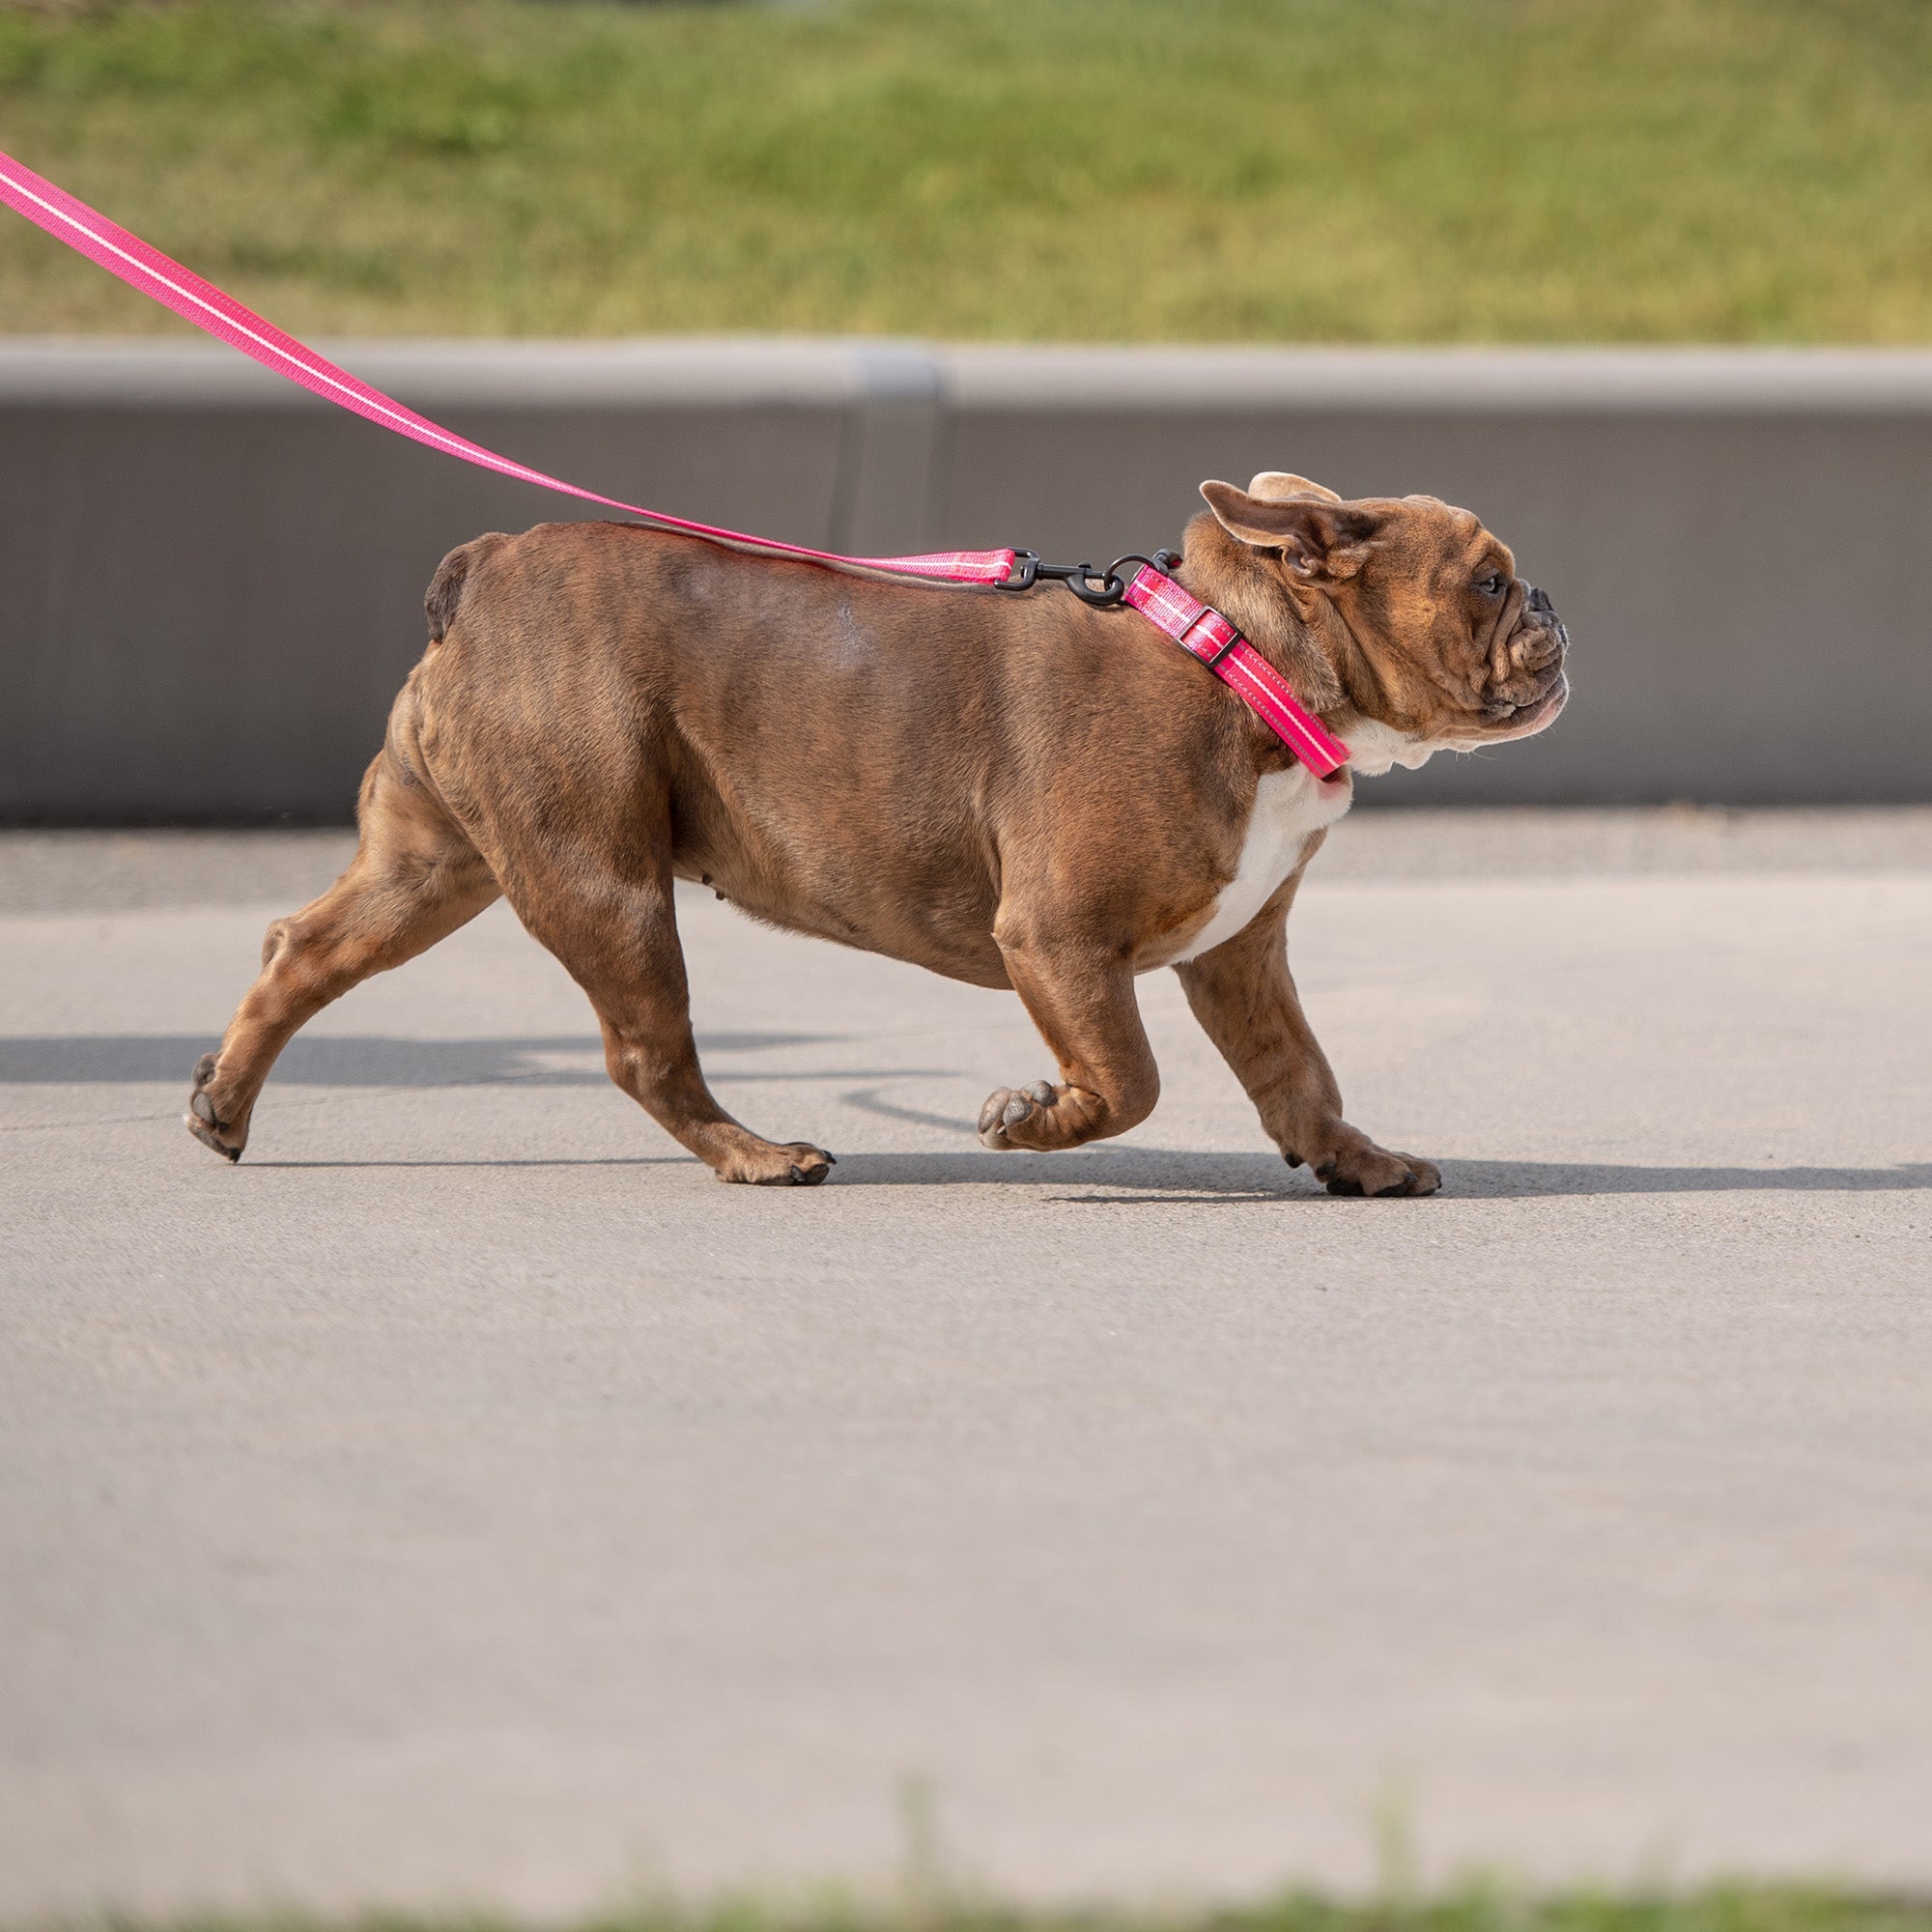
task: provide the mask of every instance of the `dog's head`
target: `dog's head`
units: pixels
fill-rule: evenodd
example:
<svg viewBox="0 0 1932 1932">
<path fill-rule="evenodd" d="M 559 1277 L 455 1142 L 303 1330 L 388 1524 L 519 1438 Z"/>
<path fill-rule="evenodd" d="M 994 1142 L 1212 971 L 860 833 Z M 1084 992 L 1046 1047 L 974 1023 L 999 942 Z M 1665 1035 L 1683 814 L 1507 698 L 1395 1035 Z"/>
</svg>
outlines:
<svg viewBox="0 0 1932 1932">
<path fill-rule="evenodd" d="M 1302 477 L 1264 471 L 1244 491 L 1218 481 L 1201 485 L 1212 518 L 1198 518 L 1188 531 L 1185 568 L 1193 586 L 1256 641 L 1280 648 L 1294 682 L 1350 748 L 1350 768 L 1371 776 L 1396 763 L 1417 767 L 1437 750 L 1467 750 L 1532 734 L 1551 723 L 1567 700 L 1567 633 L 1546 594 L 1517 576 L 1512 553 L 1470 513 L 1426 497 L 1349 500 Z"/>
</svg>

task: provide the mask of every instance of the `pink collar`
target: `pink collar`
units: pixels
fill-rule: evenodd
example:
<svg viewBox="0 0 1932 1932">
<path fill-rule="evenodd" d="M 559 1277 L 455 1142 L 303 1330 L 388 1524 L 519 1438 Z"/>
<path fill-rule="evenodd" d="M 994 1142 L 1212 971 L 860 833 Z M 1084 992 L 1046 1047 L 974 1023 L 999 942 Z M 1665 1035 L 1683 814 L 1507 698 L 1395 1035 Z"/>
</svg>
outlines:
<svg viewBox="0 0 1932 1932">
<path fill-rule="evenodd" d="M 1294 696 L 1284 680 L 1223 614 L 1194 598 L 1172 579 L 1148 564 L 1125 583 L 1124 600 L 1215 673 L 1268 725 L 1293 754 L 1318 779 L 1327 779 L 1345 765 L 1350 753 Z"/>
</svg>

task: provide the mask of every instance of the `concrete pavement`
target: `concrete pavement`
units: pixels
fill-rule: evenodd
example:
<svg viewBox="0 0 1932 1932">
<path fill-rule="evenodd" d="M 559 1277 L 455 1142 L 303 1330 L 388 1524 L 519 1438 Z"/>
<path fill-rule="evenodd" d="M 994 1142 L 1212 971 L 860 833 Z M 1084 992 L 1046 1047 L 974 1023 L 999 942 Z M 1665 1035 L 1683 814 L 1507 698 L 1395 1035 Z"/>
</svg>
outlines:
<svg viewBox="0 0 1932 1932">
<path fill-rule="evenodd" d="M 1154 1118 L 1122 1142 L 1051 1159 L 981 1153 L 969 1125 L 988 1088 L 1050 1070 L 1016 1002 L 756 927 L 696 895 L 684 919 L 705 1062 L 725 1103 L 766 1133 L 821 1139 L 841 1164 L 817 1192 L 720 1188 L 607 1083 L 582 996 L 502 910 L 323 1016 L 286 1055 L 236 1170 L 178 1127 L 188 1069 L 249 980 L 264 923 L 326 883 L 344 849 L 334 835 L 0 838 L 0 1915 L 279 1900 L 573 1911 L 658 1878 L 687 1887 L 887 1874 L 900 1854 L 895 1791 L 924 1778 L 958 1869 L 1024 1895 L 1233 1893 L 1293 1876 L 1360 1884 L 1378 1798 L 1403 1792 L 1430 1873 L 1491 1859 L 1536 1876 L 1809 1870 L 1932 1887 L 1932 812 L 1356 815 L 1317 864 L 1293 933 L 1302 991 L 1361 1125 L 1443 1163 L 1446 1193 L 1429 1202 L 1335 1202 L 1280 1165 L 1166 976 L 1143 983 L 1166 1092 Z"/>
</svg>

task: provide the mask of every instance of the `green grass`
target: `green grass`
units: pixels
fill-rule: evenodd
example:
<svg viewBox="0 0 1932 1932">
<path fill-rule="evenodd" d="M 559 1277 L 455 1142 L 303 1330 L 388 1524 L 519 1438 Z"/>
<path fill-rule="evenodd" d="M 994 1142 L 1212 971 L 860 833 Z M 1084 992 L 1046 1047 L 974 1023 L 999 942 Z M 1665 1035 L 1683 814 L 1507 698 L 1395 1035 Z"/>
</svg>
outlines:
<svg viewBox="0 0 1932 1932">
<path fill-rule="evenodd" d="M 0 144 L 298 331 L 591 334 L 724 329 L 895 332 L 956 338 L 1384 341 L 1678 340 L 1922 342 L 1932 338 L 1932 8 L 1922 0 L 824 0 L 819 6 L 517 4 L 517 0 L 255 4 L 227 0 L 42 10 L 0 4 Z M 15 218 L 0 221 L 0 330 L 178 328 L 179 325 Z"/>
<path fill-rule="evenodd" d="M 1255 1906 L 1208 1912 L 1021 1911 L 912 1890 L 897 1906 L 869 1906 L 836 1898 L 792 1910 L 748 1899 L 693 1912 L 663 1903 L 582 1921 L 571 1932 L 1929 1932 L 1932 1903 L 1819 1887 L 1733 1885 L 1681 1892 L 1625 1893 L 1577 1889 L 1539 1896 L 1472 1884 L 1427 1899 L 1392 1895 L 1351 1904 L 1316 1892 L 1293 1892 Z M 438 1918 L 386 1914 L 331 1921 L 285 1914 L 237 1917 L 211 1915 L 162 1923 L 112 1919 L 89 1932 L 521 1932 L 515 1921 L 472 1916 Z"/>
</svg>

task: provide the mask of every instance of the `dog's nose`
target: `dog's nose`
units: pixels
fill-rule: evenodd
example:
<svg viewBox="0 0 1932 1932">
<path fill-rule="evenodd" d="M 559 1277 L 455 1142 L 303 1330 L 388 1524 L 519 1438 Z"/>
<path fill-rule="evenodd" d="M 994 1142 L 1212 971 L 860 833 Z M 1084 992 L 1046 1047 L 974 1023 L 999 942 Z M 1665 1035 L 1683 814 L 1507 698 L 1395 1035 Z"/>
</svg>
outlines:
<svg viewBox="0 0 1932 1932">
<path fill-rule="evenodd" d="M 1553 629 L 1559 648 L 1566 650 L 1570 647 L 1570 639 L 1567 628 L 1556 614 L 1552 601 L 1542 588 L 1526 584 L 1526 608 L 1531 616 L 1542 622 L 1547 628 Z"/>
</svg>

